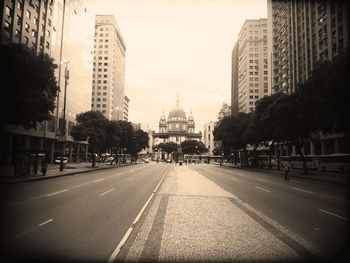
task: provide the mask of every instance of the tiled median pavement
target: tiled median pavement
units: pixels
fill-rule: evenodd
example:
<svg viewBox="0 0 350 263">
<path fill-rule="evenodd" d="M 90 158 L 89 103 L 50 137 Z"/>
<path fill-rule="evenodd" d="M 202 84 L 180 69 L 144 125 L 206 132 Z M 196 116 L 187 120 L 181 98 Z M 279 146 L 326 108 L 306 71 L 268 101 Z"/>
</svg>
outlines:
<svg viewBox="0 0 350 263">
<path fill-rule="evenodd" d="M 124 262 L 216 262 L 221 261 L 230 262 L 294 261 L 313 261 L 322 256 L 317 248 L 300 237 L 292 233 L 242 201 L 197 172 L 185 166 L 175 166 L 171 172 L 166 176 L 160 189 L 156 194 L 148 209 L 137 224 L 118 255 L 117 261 Z"/>
</svg>

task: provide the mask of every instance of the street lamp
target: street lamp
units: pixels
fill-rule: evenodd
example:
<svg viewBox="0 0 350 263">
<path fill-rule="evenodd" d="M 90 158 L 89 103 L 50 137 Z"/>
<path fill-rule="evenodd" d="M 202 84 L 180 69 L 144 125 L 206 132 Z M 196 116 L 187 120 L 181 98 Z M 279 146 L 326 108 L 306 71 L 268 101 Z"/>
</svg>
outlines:
<svg viewBox="0 0 350 263">
<path fill-rule="evenodd" d="M 69 77 L 69 71 L 67 67 L 71 62 L 72 61 L 64 61 L 66 60 L 60 62 L 65 65 L 65 73 L 64 78 L 65 76 L 64 94 L 64 98 L 63 117 L 63 124 L 61 128 L 61 134 L 63 138 L 63 140 L 61 146 L 60 169 L 58 170 L 63 171 L 64 167 L 63 158 L 65 149 L 66 137 L 66 131 L 67 127 L 66 122 L 66 102 L 67 88 Z"/>
</svg>

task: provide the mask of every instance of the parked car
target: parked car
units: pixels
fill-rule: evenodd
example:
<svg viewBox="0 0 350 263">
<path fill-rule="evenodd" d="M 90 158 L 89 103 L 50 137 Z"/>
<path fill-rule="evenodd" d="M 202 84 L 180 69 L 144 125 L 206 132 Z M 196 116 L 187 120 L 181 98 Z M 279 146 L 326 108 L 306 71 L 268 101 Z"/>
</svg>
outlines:
<svg viewBox="0 0 350 263">
<path fill-rule="evenodd" d="M 56 164 L 60 164 L 61 157 L 57 157 L 54 162 Z M 63 164 L 67 164 L 68 162 L 68 157 L 63 157 Z"/>
<path fill-rule="evenodd" d="M 149 158 L 145 158 L 144 161 L 144 163 L 149 163 L 150 162 Z"/>
<path fill-rule="evenodd" d="M 171 163 L 173 161 L 171 159 L 167 159 L 166 162 L 167 163 Z"/>
</svg>

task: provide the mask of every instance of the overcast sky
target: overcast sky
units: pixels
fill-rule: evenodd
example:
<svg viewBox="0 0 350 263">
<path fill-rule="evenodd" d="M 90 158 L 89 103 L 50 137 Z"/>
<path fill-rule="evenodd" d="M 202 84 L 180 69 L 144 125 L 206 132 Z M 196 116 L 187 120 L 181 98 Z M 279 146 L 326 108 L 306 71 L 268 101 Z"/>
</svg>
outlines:
<svg viewBox="0 0 350 263">
<path fill-rule="evenodd" d="M 267 0 L 211 0 L 194 0 L 190 1 L 180 0 L 101 0 L 97 1 L 87 0 L 87 4 L 91 12 L 98 14 L 114 15 L 126 42 L 126 69 L 125 86 L 127 95 L 130 99 L 129 114 L 129 121 L 149 124 L 152 129 L 158 131 L 158 122 L 163 109 L 167 115 L 176 102 L 176 93 L 179 92 L 180 104 L 187 114 L 192 110 L 196 124 L 196 131 L 202 131 L 204 123 L 217 120 L 217 115 L 223 102 L 230 103 L 231 71 L 231 55 L 232 49 L 245 19 L 267 18 Z"/>
</svg>

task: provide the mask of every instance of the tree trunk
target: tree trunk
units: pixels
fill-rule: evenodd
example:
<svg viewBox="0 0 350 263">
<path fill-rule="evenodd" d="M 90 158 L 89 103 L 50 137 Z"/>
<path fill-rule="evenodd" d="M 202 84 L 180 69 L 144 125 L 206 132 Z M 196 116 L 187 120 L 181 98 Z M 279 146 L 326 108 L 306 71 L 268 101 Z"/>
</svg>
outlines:
<svg viewBox="0 0 350 263">
<path fill-rule="evenodd" d="M 280 154 L 279 145 L 280 144 L 276 144 L 277 149 L 276 153 L 277 153 L 276 159 L 277 157 L 277 170 L 280 170 L 281 166 Z"/>
</svg>

